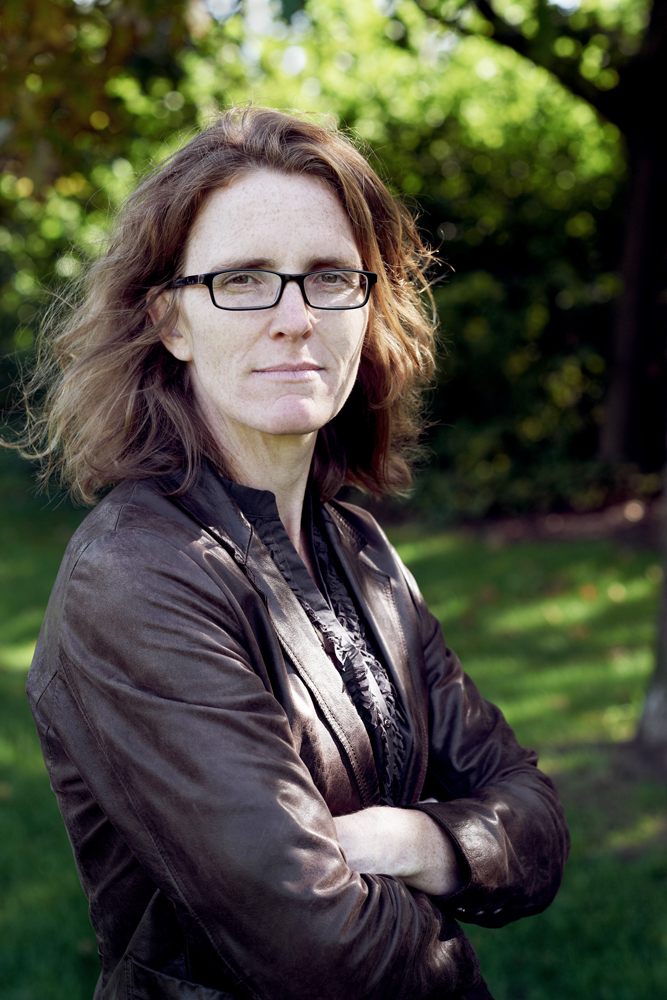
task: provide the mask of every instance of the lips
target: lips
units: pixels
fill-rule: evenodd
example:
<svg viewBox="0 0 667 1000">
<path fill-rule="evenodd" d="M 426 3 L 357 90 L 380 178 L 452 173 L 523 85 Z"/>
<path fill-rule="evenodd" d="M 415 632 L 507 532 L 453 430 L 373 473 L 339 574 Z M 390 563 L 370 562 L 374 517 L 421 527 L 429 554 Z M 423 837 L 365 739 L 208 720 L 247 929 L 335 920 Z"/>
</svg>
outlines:
<svg viewBox="0 0 667 1000">
<path fill-rule="evenodd" d="M 294 363 L 287 362 L 279 365 L 272 366 L 262 369 L 254 370 L 259 373 L 288 372 L 294 372 L 317 371 L 322 370 L 323 366 L 318 365 L 315 363 L 308 362 Z"/>
</svg>

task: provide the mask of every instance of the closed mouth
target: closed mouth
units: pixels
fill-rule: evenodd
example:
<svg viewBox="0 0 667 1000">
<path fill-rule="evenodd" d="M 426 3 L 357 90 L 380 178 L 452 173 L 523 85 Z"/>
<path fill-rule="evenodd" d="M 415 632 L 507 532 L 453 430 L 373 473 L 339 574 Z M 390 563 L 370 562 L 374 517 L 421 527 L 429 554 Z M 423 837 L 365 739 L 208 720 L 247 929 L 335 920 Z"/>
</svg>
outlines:
<svg viewBox="0 0 667 1000">
<path fill-rule="evenodd" d="M 296 363 L 288 363 L 290 362 L 261 369 L 254 370 L 259 373 L 286 372 L 291 372 L 318 371 L 323 369 L 323 366 L 313 363 L 308 362 Z"/>
</svg>

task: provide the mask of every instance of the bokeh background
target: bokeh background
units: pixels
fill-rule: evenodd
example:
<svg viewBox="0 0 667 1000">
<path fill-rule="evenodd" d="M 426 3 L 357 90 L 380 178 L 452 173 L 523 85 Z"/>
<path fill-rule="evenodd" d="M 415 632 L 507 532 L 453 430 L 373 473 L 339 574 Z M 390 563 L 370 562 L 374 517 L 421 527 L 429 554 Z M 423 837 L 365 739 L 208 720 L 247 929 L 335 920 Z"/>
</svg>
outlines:
<svg viewBox="0 0 667 1000">
<path fill-rule="evenodd" d="M 412 206 L 441 261 L 432 278 L 442 332 L 437 382 L 430 395 L 429 453 L 411 498 L 378 511 L 476 682 L 505 711 L 522 741 L 536 746 L 563 794 L 573 831 L 573 851 L 562 893 L 547 913 L 499 931 L 470 930 L 496 1000 L 647 1000 L 663 994 L 667 981 L 667 795 L 659 753 L 635 737 L 656 657 L 656 620 L 663 565 L 659 544 L 661 472 L 665 459 L 667 263 L 667 140 L 659 104 L 667 89 L 667 3 L 663 0 L 443 0 L 207 0 L 4 0 L 0 14 L 0 389 L 7 439 L 18 425 L 15 382 L 31 366 L 44 305 L 102 249 L 111 217 L 137 179 L 225 106 L 247 100 L 334 118 L 351 132 L 395 193 Z M 35 495 L 30 466 L 4 449 L 0 461 L 0 991 L 1 1000 L 76 1000 L 91 997 L 98 965 L 85 905 L 26 706 L 22 688 L 48 595 L 68 537 L 84 515 L 61 496 Z M 664 661 L 652 689 L 667 679 Z"/>
</svg>

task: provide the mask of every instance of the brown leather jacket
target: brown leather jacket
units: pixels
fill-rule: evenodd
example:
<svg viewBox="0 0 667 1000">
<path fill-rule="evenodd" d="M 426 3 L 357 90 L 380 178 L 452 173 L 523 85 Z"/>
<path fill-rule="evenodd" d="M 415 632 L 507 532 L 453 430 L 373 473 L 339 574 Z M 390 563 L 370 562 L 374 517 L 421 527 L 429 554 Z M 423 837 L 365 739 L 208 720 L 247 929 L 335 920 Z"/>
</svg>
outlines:
<svg viewBox="0 0 667 1000">
<path fill-rule="evenodd" d="M 52 783 L 70 837 L 99 945 L 102 970 L 95 1000 L 221 1000 L 226 997 L 268 1000 L 419 1000 L 460 996 L 480 983 L 476 957 L 457 920 L 497 926 L 545 908 L 559 886 L 568 847 L 567 828 L 554 786 L 536 767 L 535 753 L 520 748 L 498 709 L 483 700 L 445 643 L 412 578 L 371 516 L 359 508 L 333 502 L 324 508 L 324 528 L 408 713 L 414 734 L 402 794 L 406 808 L 431 795 L 440 802 L 420 806 L 444 827 L 457 846 L 466 884 L 456 896 L 443 901 L 407 888 L 399 879 L 350 871 L 337 841 L 331 818 L 378 802 L 377 774 L 367 732 L 318 636 L 266 550 L 210 468 L 204 466 L 195 488 L 181 497 L 164 497 L 150 480 L 123 483 L 87 517 L 68 547 L 45 618 L 27 688 Z"/>
</svg>

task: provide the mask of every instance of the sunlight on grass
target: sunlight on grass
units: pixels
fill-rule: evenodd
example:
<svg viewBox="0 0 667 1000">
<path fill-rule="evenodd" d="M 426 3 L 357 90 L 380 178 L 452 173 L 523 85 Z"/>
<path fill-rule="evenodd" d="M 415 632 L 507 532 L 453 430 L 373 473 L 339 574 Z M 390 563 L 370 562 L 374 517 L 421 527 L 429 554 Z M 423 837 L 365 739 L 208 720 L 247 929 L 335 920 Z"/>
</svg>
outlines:
<svg viewBox="0 0 667 1000">
<path fill-rule="evenodd" d="M 32 740 L 28 743 L 24 740 L 15 740 L 0 735 L 0 768 L 12 768 L 14 779 L 18 773 L 23 776 L 37 775 L 46 776 L 46 768 L 39 744 Z M 7 783 L 12 788 L 12 783 Z M 0 795 L 0 799 L 4 796 Z"/>
<path fill-rule="evenodd" d="M 613 583 L 593 601 L 582 599 L 578 593 L 567 595 L 557 602 L 553 600 L 539 600 L 498 614 L 490 625 L 500 632 L 515 629 L 527 630 L 533 628 L 542 628 L 545 621 L 555 627 L 562 625 L 566 627 L 582 623 L 590 624 L 622 601 L 629 605 L 642 602 L 653 597 L 656 589 L 655 585 L 646 579 L 633 579 L 629 584 Z M 609 589 L 615 597 L 608 598 Z M 620 590 L 614 590 L 614 587 L 622 588 L 622 598 Z"/>
<path fill-rule="evenodd" d="M 46 603 L 38 607 L 30 606 L 16 608 L 16 593 L 8 593 L 0 603 L 0 647 L 23 645 L 32 642 L 33 646 L 42 624 Z"/>
<path fill-rule="evenodd" d="M 551 776 L 563 775 L 590 769 L 600 769 L 604 767 L 606 762 L 606 756 L 595 746 L 578 745 L 574 748 L 568 747 L 552 747 L 540 756 L 540 767 Z"/>
<path fill-rule="evenodd" d="M 654 816 L 649 815 L 641 817 L 630 829 L 612 831 L 604 840 L 604 847 L 614 850 L 625 850 L 641 846 L 667 832 L 667 818 L 663 815 Z"/>
<path fill-rule="evenodd" d="M 0 668 L 9 671 L 23 672 L 27 673 L 31 663 L 36 643 L 34 640 L 29 642 L 10 645 L 0 645 Z"/>
<path fill-rule="evenodd" d="M 501 707 L 523 743 L 542 749 L 578 742 L 621 741 L 631 737 L 639 717 L 646 684 L 652 668 L 656 605 L 660 579 L 652 553 L 622 550 L 607 542 L 520 542 L 500 551 L 490 550 L 482 542 L 451 533 L 428 536 L 409 537 L 405 528 L 396 540 L 399 553 L 413 571 L 434 614 L 442 621 L 447 639 L 484 695 Z"/>
<path fill-rule="evenodd" d="M 426 557 L 430 558 L 444 556 L 456 551 L 457 545 L 457 539 L 451 534 L 437 534 L 409 542 L 398 543 L 397 547 L 403 561 L 408 565 L 413 564 Z M 400 537 L 400 528 L 392 534 L 392 539 L 397 543 L 397 536 Z"/>
</svg>

